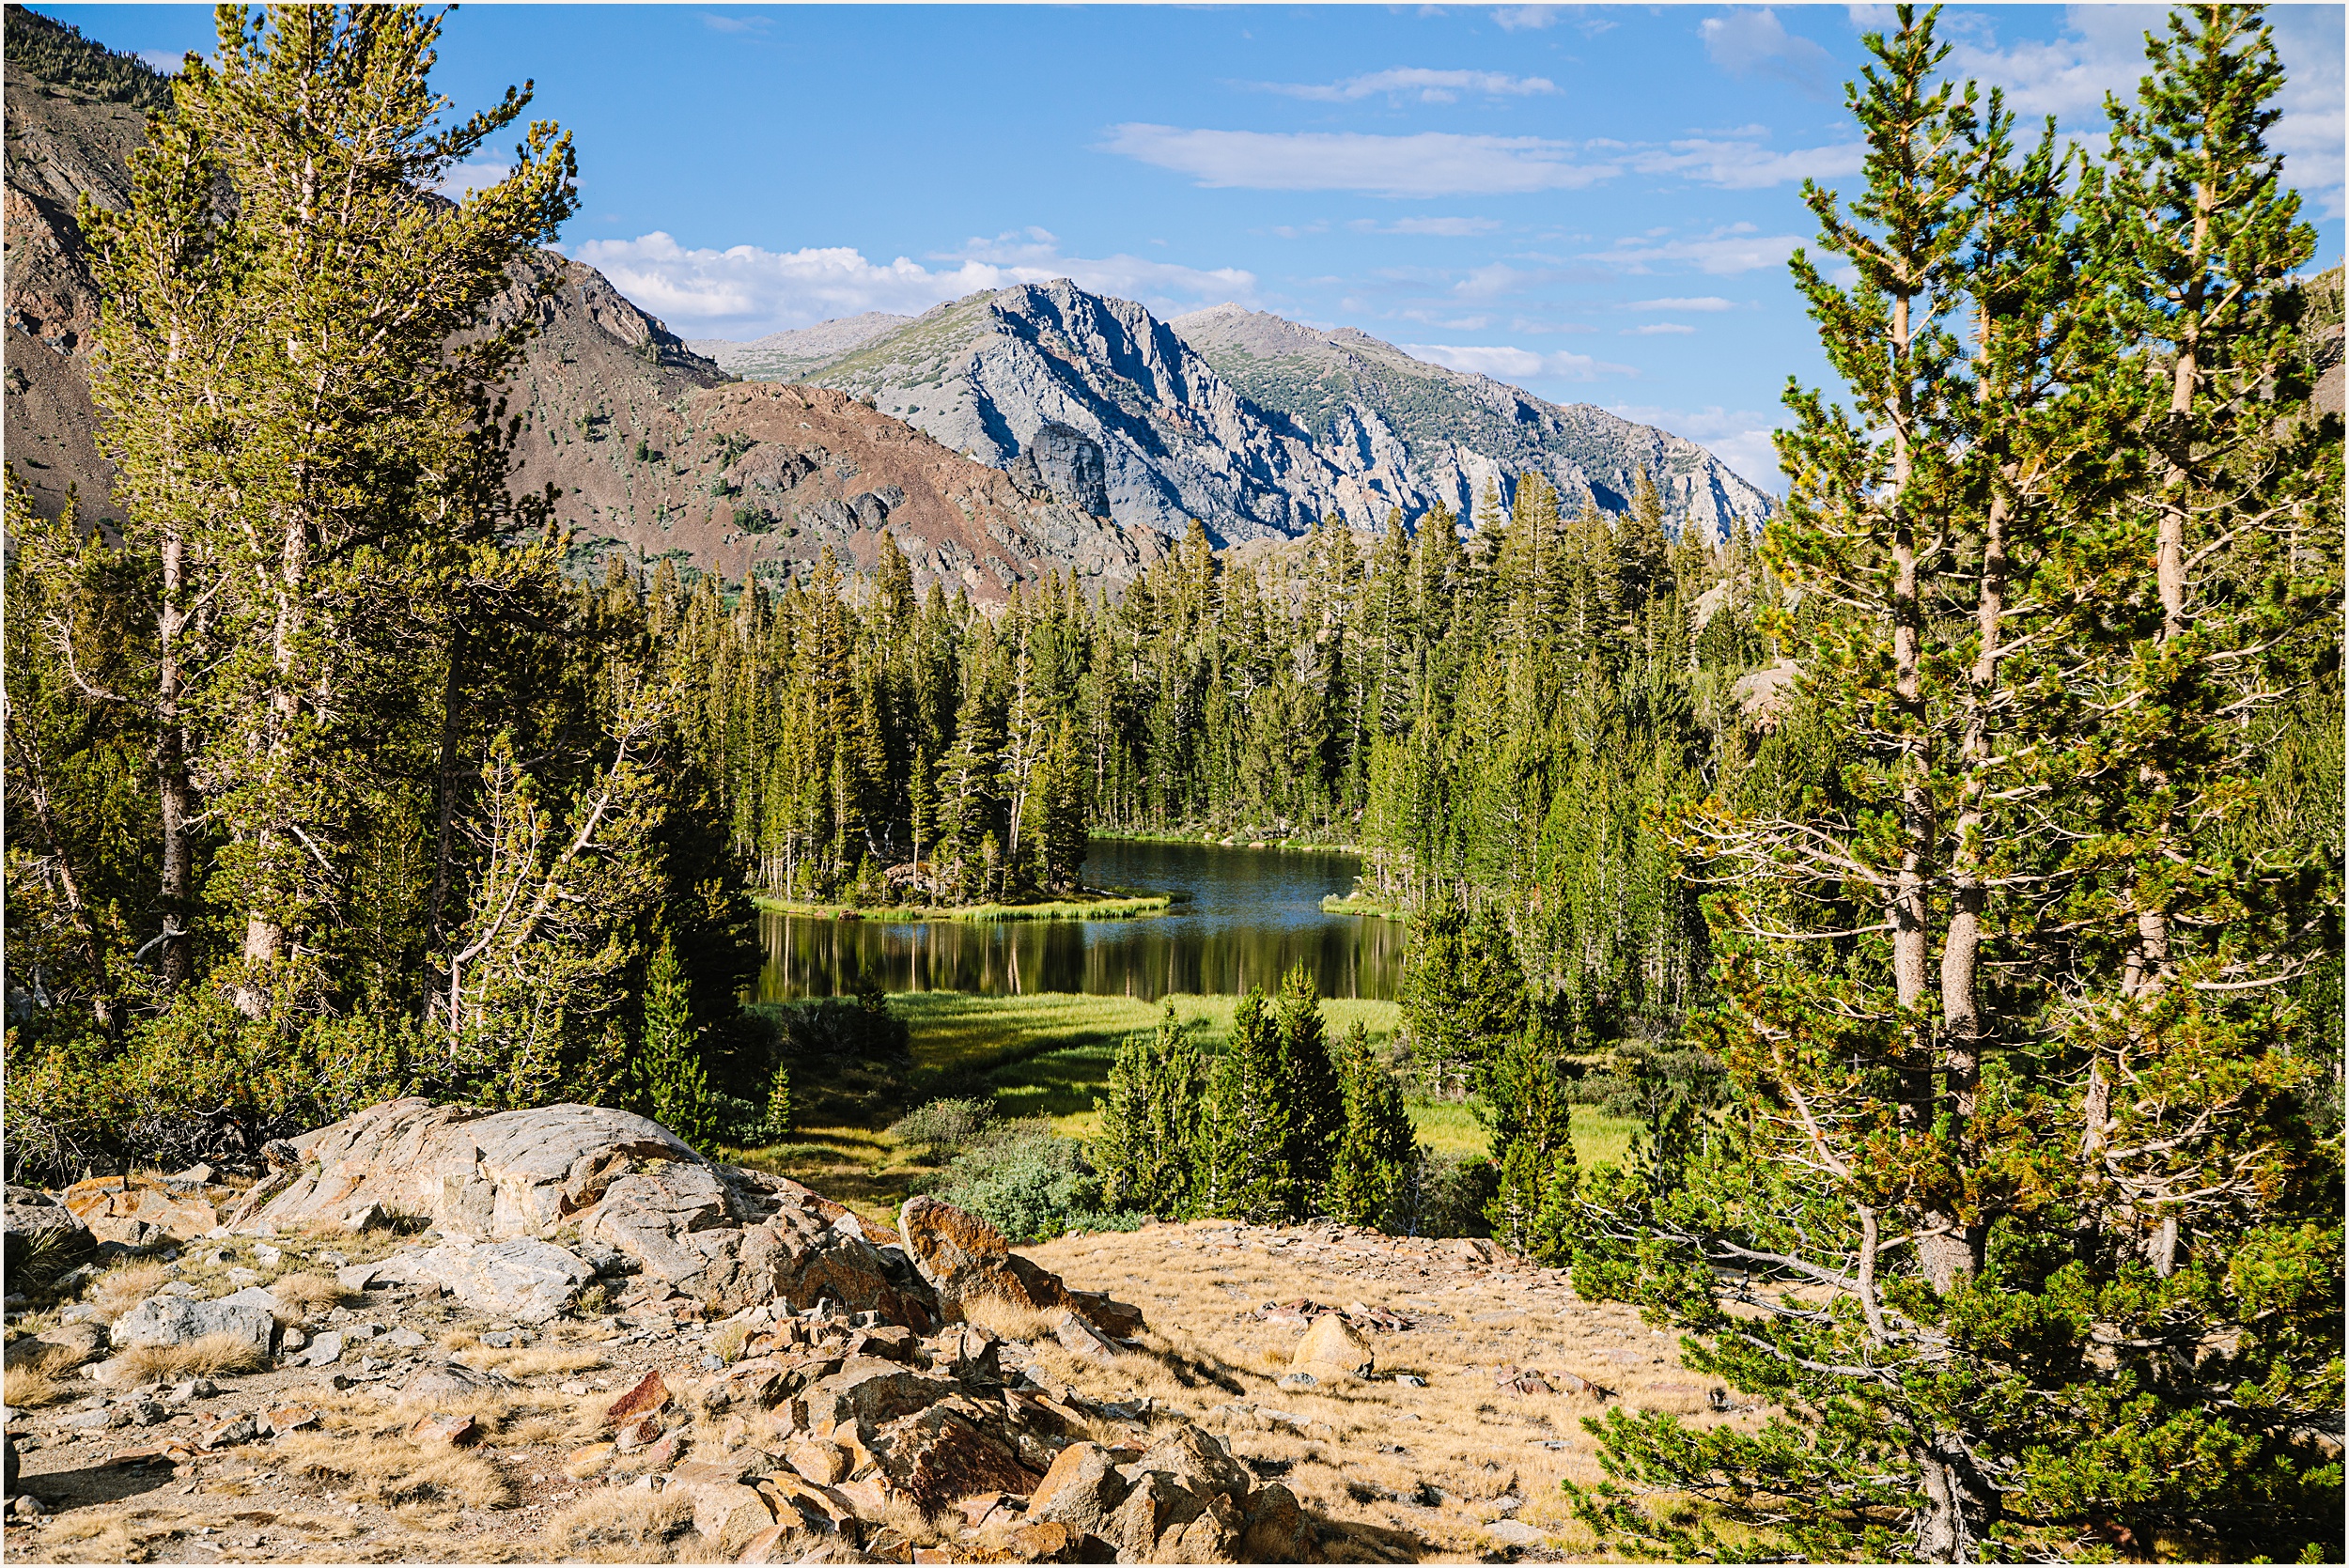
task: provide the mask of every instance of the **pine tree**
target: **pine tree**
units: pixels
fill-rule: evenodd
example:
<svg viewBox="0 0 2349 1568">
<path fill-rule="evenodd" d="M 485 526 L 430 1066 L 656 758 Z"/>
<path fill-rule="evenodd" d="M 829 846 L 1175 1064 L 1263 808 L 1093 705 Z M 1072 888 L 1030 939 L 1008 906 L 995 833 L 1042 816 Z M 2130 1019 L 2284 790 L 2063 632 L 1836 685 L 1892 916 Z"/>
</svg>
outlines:
<svg viewBox="0 0 2349 1568">
<path fill-rule="evenodd" d="M 1385 1219 L 1411 1172 L 1416 1159 L 1415 1132 L 1408 1113 L 1400 1083 L 1373 1052 L 1364 1025 L 1357 1020 L 1348 1034 L 1344 1068 L 1346 1119 L 1333 1165 L 1326 1208 L 1331 1215 L 1354 1226 L 1377 1226 Z"/>
<path fill-rule="evenodd" d="M 1575 1189 L 1576 1155 L 1571 1139 L 1570 1106 L 1556 1056 L 1529 1032 L 1510 1043 L 1488 1073 L 1478 1108 L 1500 1168 L 1500 1188 L 1486 1211 L 1496 1238 L 1517 1252 L 1548 1265 L 1565 1262 L 1567 1210 Z"/>
<path fill-rule="evenodd" d="M 1283 1091 L 1287 1143 L 1283 1157 L 1291 1173 L 1296 1218 L 1326 1211 L 1327 1191 L 1346 1117 L 1344 1084 L 1331 1060 L 1316 982 L 1302 963 L 1292 967 L 1283 978 L 1276 1010 L 1280 1039 L 1279 1081 Z"/>
<path fill-rule="evenodd" d="M 2077 180 L 2051 137 L 2018 152 L 2003 105 L 1939 82 L 1932 20 L 1904 8 L 1853 101 L 1868 142 L 1867 192 L 1845 210 L 1813 190 L 1825 244 L 1851 258 L 1859 283 L 1838 288 L 1798 253 L 1795 269 L 1854 411 L 1790 392 L 1798 428 L 1780 441 L 1794 487 L 1761 563 L 1815 608 L 1767 622 L 1803 666 L 1781 776 L 1674 814 L 1670 830 L 1704 876 L 1720 1003 L 1702 1022 L 1728 1068 L 1733 1105 L 1718 1125 L 1677 1119 L 1647 1169 L 1582 1172 L 1574 1243 L 1579 1285 L 1632 1297 L 1693 1332 L 1689 1361 L 1787 1412 L 1756 1435 L 1610 1417 L 1601 1437 L 1610 1483 L 1579 1503 L 1604 1535 L 1691 1555 L 1705 1533 L 1635 1506 L 1629 1487 L 1696 1492 L 1810 1555 L 1960 1560 L 2069 1552 L 2102 1536 L 2248 1558 L 2340 1552 L 2341 1467 L 2300 1436 L 2341 1406 L 2339 1144 L 2310 1123 L 2317 1033 L 2287 997 L 2297 977 L 2338 967 L 2335 884 L 2280 856 L 2244 852 L 2247 711 L 2310 678 L 2301 584 L 2340 572 L 2330 551 L 2276 570 L 2296 508 L 2339 505 L 2339 425 L 2313 419 L 2261 323 L 2290 308 L 2291 216 L 2259 137 L 2279 76 L 2255 11 L 2212 8 L 2172 22 L 2135 112 L 2121 112 L 2104 180 Z M 2201 406 L 2192 326 L 2193 301 L 2225 302 L 2252 330 L 2212 360 L 2243 378 Z M 2239 275 L 2182 256 L 2223 230 Z M 2271 455 L 2304 435 L 2336 448 L 2288 470 Z"/>
<path fill-rule="evenodd" d="M 1205 1077 L 1197 1047 L 1169 1002 L 1153 1032 L 1131 1034 L 1121 1047 L 1109 1075 L 1106 1096 L 1095 1102 L 1101 1120 L 1090 1152 L 1102 1179 L 1102 1203 L 1111 1210 L 1137 1210 L 1177 1221 L 1194 1217 L 1202 1201 L 1203 1164 L 1212 1152 L 1203 1145 Z"/>
<path fill-rule="evenodd" d="M 1261 988 L 1252 987 L 1237 1005 L 1230 1044 L 1213 1068 L 1204 1121 L 1208 1152 L 1202 1201 L 1203 1213 L 1259 1224 L 1278 1224 L 1291 1214 L 1295 1183 L 1285 1157 L 1289 1129 L 1284 1109 L 1286 1095 L 1281 1079 L 1281 1030 Z"/>
<path fill-rule="evenodd" d="M 148 203 L 114 218 L 87 204 L 84 225 L 133 289 L 106 330 L 123 346 L 126 379 L 109 384 L 117 446 L 153 464 L 142 505 L 164 511 L 201 493 L 194 551 L 220 572 L 209 621 L 225 646 L 188 693 L 224 784 L 208 808 L 228 835 L 211 877 L 242 926 L 242 972 L 229 984 L 249 1017 L 315 1001 L 327 981 L 317 966 L 336 877 L 328 856 L 362 831 L 366 807 L 352 792 L 346 716 L 414 670 L 413 640 L 437 644 L 450 629 L 432 623 L 466 554 L 506 535 L 515 520 L 504 486 L 510 437 L 490 397 L 537 318 L 526 310 L 484 332 L 489 307 L 576 207 L 569 139 L 543 121 L 531 127 L 506 179 L 459 204 L 419 204 L 413 196 L 521 116 L 525 94 L 447 127 L 428 80 L 441 22 L 413 10 L 290 7 L 260 16 L 225 7 L 216 54 L 182 68 L 173 84 L 177 120 L 148 164 Z M 234 194 L 233 265 L 194 214 L 194 181 L 211 172 Z M 171 326 L 194 327 L 187 361 L 212 407 L 193 422 L 185 395 L 147 396 L 174 375 Z M 163 481 L 171 453 L 198 439 L 210 449 L 180 481 Z M 153 247 L 156 223 L 195 242 Z M 372 613 L 332 612 L 355 595 Z"/>
<path fill-rule="evenodd" d="M 700 1031 L 692 1023 L 689 992 L 672 937 L 664 930 L 646 966 L 639 1050 L 635 1065 L 636 1088 L 646 1113 L 689 1144 L 698 1146 L 715 1130 L 710 1122 L 709 1087 L 698 1048 Z"/>
</svg>

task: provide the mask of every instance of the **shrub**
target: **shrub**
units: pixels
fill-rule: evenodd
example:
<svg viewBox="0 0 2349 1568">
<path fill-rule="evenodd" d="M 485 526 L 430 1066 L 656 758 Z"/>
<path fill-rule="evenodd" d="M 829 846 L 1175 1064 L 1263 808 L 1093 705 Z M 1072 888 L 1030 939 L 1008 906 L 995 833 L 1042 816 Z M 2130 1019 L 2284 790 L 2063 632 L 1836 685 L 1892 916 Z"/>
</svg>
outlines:
<svg viewBox="0 0 2349 1568">
<path fill-rule="evenodd" d="M 955 1157 L 938 1197 L 988 1220 L 1016 1244 L 1044 1240 L 1073 1229 L 1137 1229 L 1141 1216 L 1103 1211 L 1099 1178 L 1086 1162 L 1081 1144 L 1055 1136 L 1041 1120 L 1001 1124 L 996 1132 Z"/>
<path fill-rule="evenodd" d="M 941 1098 L 930 1101 L 895 1122 L 887 1129 L 888 1137 L 923 1148 L 923 1158 L 930 1163 L 953 1159 L 997 1129 L 996 1118 L 991 1103 L 980 1098 Z"/>
</svg>

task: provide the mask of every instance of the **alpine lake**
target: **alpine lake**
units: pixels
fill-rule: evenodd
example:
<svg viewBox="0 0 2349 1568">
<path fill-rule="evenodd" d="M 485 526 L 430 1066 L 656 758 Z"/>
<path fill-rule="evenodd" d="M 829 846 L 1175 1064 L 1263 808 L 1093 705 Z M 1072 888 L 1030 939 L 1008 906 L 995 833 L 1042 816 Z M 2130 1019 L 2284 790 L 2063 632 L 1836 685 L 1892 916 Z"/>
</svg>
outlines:
<svg viewBox="0 0 2349 1568">
<path fill-rule="evenodd" d="M 1166 914 L 1114 920 L 919 921 L 831 918 L 762 911 L 759 926 L 766 955 L 757 1000 L 776 1001 L 845 993 L 868 975 L 887 992 L 953 991 L 996 996 L 1053 992 L 1128 996 L 1149 1001 L 1170 994 L 1234 995 L 1253 986 L 1274 990 L 1292 965 L 1305 964 L 1324 997 L 1392 1001 L 1400 976 L 1405 926 L 1375 917 L 1325 913 L 1322 899 L 1350 892 L 1361 864 L 1355 856 L 1329 851 L 1260 849 L 1207 844 L 1093 839 L 1081 875 L 1089 886 L 1173 894 L 1175 901 Z"/>
</svg>

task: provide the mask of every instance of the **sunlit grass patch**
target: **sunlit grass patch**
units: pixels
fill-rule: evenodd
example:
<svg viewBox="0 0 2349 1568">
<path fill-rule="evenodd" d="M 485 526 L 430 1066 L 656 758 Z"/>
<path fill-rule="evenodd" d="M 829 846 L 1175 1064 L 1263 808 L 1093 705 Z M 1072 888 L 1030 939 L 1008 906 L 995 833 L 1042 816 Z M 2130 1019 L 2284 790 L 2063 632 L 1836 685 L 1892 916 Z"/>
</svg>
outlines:
<svg viewBox="0 0 2349 1568">
<path fill-rule="evenodd" d="M 1466 1102 L 1414 1099 L 1407 1106 L 1420 1141 L 1433 1148 L 1439 1157 L 1455 1159 L 1488 1154 L 1488 1129 L 1477 1119 L 1473 1106 Z M 1628 1158 L 1633 1141 L 1642 1129 L 1637 1119 L 1613 1116 L 1595 1107 L 1583 1105 L 1572 1109 L 1572 1134 L 1578 1160 L 1583 1165 L 1621 1164 Z"/>
</svg>

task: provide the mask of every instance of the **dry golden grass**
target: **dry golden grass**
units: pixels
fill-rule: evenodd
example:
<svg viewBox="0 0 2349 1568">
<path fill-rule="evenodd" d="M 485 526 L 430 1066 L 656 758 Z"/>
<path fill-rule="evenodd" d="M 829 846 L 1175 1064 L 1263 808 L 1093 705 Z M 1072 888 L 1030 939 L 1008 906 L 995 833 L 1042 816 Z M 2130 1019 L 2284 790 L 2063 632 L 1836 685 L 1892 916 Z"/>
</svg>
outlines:
<svg viewBox="0 0 2349 1568">
<path fill-rule="evenodd" d="M 136 1346 L 118 1354 L 132 1384 L 240 1374 L 257 1370 L 265 1360 L 264 1355 L 247 1340 L 231 1333 L 215 1333 L 184 1344 Z"/>
<path fill-rule="evenodd" d="M 712 1335 L 708 1348 L 710 1353 L 719 1356 L 728 1366 L 739 1359 L 750 1332 L 748 1324 L 736 1323 L 723 1326 Z"/>
<path fill-rule="evenodd" d="M 30 1410 L 57 1403 L 70 1396 L 70 1389 L 51 1371 L 52 1357 L 42 1357 L 28 1359 L 7 1369 L 0 1398 L 10 1410 Z"/>
<path fill-rule="evenodd" d="M 482 1347 L 478 1333 L 465 1328 L 444 1332 L 439 1336 L 438 1342 L 441 1348 L 452 1355 Z"/>
<path fill-rule="evenodd" d="M 104 1272 L 88 1287 L 86 1298 L 101 1320 L 110 1325 L 117 1318 L 170 1282 L 176 1278 L 168 1265 L 154 1262 L 129 1263 Z"/>
<path fill-rule="evenodd" d="M 1053 1339 L 1053 1326 L 1061 1313 L 1041 1312 L 997 1298 L 984 1297 L 963 1302 L 965 1319 L 1003 1338 L 1031 1342 Z"/>
<path fill-rule="evenodd" d="M 300 1432 L 278 1441 L 274 1457 L 285 1474 L 333 1484 L 356 1498 L 387 1507 L 417 1506 L 473 1511 L 504 1507 L 513 1500 L 511 1486 L 497 1466 L 474 1449 L 419 1448 L 398 1434 L 380 1434 L 347 1429 L 329 1432 Z"/>
<path fill-rule="evenodd" d="M 1704 1409 L 1703 1379 L 1679 1366 L 1677 1342 L 1656 1335 L 1626 1306 L 1579 1302 L 1554 1274 L 1484 1270 L 1454 1257 L 1290 1231 L 1291 1245 L 1267 1249 L 1268 1234 L 1198 1225 L 1067 1238 L 1024 1250 L 1079 1288 L 1105 1288 L 1144 1309 L 1147 1355 L 1097 1363 L 1034 1343 L 1038 1374 L 1097 1400 L 1147 1398 L 1216 1429 L 1239 1457 L 1288 1466 L 1282 1477 L 1330 1534 L 1361 1533 L 1332 1545 L 1332 1558 L 1390 1556 L 1399 1536 L 1424 1558 L 1482 1557 L 1494 1548 L 1483 1526 L 1505 1514 L 1547 1531 L 1566 1554 L 1593 1552 L 1596 1541 L 1568 1514 L 1559 1483 L 1602 1480 L 1583 1421 L 1610 1406 L 1679 1412 L 1698 1427 L 1759 1424 L 1759 1412 L 1719 1417 Z M 1256 1317 L 1260 1304 L 1298 1297 L 1387 1307 L 1418 1319 L 1413 1330 L 1369 1335 L 1379 1371 L 1370 1381 L 1326 1382 L 1313 1389 L 1278 1387 L 1305 1325 Z M 1606 1404 L 1583 1394 L 1521 1395 L 1498 1389 L 1493 1370 L 1504 1364 L 1577 1374 L 1617 1391 Z M 1276 1413 L 1234 1420 L 1215 1411 L 1233 1403 Z M 1388 1374 L 1415 1373 L 1429 1386 L 1407 1389 Z"/>
<path fill-rule="evenodd" d="M 304 1318 L 359 1299 L 359 1293 L 349 1291 L 331 1277 L 312 1272 L 300 1272 L 281 1276 L 268 1287 L 279 1303 L 281 1316 L 289 1313 L 298 1318 Z"/>
<path fill-rule="evenodd" d="M 674 1537 L 692 1531 L 692 1502 L 682 1494 L 628 1487 L 596 1491 L 551 1514 L 541 1541 L 550 1557 L 594 1562 L 658 1562 L 675 1560 L 669 1545 Z"/>
<path fill-rule="evenodd" d="M 597 1350 L 556 1346 L 499 1349 L 476 1345 L 455 1352 L 455 1358 L 482 1371 L 497 1371 L 515 1377 L 577 1373 L 597 1369 L 608 1364 L 605 1356 Z"/>
</svg>

